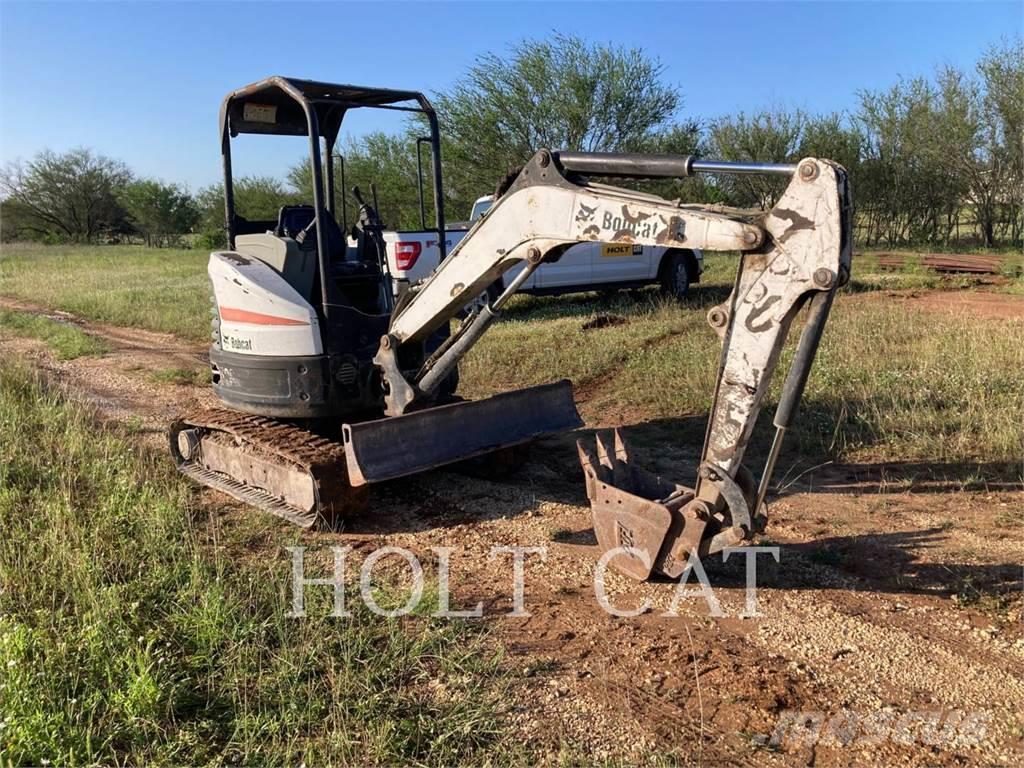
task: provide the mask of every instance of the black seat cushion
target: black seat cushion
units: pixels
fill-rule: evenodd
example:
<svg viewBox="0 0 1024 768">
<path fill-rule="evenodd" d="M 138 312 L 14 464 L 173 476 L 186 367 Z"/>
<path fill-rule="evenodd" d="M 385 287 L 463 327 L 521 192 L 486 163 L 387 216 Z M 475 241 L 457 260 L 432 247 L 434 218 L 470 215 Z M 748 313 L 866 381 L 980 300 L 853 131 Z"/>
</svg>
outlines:
<svg viewBox="0 0 1024 768">
<path fill-rule="evenodd" d="M 315 248 L 317 243 L 315 227 L 310 227 L 315 218 L 314 207 L 310 205 L 287 205 L 280 208 L 275 236 L 297 239 L 303 232 L 307 232 L 300 245 L 308 249 Z M 327 210 L 322 210 L 320 219 L 327 255 L 329 261 L 344 260 L 346 253 L 346 238 L 332 215 Z"/>
<path fill-rule="evenodd" d="M 315 218 L 314 207 L 309 205 L 285 205 L 280 208 L 275 235 L 279 237 L 285 237 L 296 238 Z"/>
</svg>

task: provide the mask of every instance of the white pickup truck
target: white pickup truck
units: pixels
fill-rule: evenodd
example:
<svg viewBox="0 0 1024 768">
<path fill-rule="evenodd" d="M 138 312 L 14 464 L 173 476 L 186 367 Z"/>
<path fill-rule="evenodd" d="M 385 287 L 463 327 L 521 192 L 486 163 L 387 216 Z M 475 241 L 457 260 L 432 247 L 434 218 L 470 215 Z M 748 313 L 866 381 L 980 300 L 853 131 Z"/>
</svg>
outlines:
<svg viewBox="0 0 1024 768">
<path fill-rule="evenodd" d="M 524 283 L 518 292 L 533 294 L 552 294 L 639 287 L 657 283 L 664 294 L 679 299 L 686 297 L 690 285 L 699 281 L 703 266 L 703 255 L 699 249 L 688 250 L 617 243 L 580 243 L 567 250 L 558 261 L 543 264 Z M 396 296 L 409 285 L 427 277 L 440 262 L 436 231 L 385 231 L 384 235 L 391 274 L 395 282 Z M 446 231 L 446 252 L 450 252 L 466 234 L 471 226 L 487 212 L 493 203 L 491 195 L 475 200 L 468 224 L 453 226 Z M 505 280 L 511 281 L 520 266 L 509 271 L 488 292 L 492 298 L 500 293 Z"/>
</svg>

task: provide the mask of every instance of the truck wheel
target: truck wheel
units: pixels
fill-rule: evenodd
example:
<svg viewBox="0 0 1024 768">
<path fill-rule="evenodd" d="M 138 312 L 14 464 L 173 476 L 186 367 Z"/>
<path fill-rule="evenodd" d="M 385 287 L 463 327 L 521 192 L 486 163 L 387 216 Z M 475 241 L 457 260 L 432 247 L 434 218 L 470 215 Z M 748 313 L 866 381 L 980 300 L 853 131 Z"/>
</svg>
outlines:
<svg viewBox="0 0 1024 768">
<path fill-rule="evenodd" d="M 661 290 L 662 294 L 680 301 L 686 298 L 689 287 L 689 275 L 684 256 L 679 253 L 674 253 L 667 256 L 662 265 L 661 276 Z"/>
</svg>

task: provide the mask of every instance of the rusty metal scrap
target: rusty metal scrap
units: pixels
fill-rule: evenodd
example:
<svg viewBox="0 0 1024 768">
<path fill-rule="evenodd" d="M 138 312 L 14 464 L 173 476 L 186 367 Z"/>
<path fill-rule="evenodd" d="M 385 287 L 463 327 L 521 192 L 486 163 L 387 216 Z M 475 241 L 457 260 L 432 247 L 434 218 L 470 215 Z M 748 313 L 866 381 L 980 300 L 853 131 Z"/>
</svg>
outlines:
<svg viewBox="0 0 1024 768">
<path fill-rule="evenodd" d="M 878 267 L 885 269 L 901 269 L 917 262 L 923 267 L 937 272 L 956 273 L 1000 274 L 1013 265 L 1014 257 L 999 255 L 977 254 L 914 253 L 892 252 L 876 252 Z M 1013 271 L 1020 273 L 1024 267 L 1020 258 L 1016 256 L 1016 267 Z"/>
</svg>

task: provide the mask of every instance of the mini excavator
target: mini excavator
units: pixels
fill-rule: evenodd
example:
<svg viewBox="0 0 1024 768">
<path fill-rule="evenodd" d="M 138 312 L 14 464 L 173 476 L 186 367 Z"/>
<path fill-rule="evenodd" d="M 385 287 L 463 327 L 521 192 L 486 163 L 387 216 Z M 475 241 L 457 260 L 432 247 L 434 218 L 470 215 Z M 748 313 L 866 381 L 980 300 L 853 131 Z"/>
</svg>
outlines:
<svg viewBox="0 0 1024 768">
<path fill-rule="evenodd" d="M 837 289 L 849 279 L 851 260 L 851 197 L 846 172 L 833 162 L 808 157 L 793 165 L 710 161 L 688 156 L 539 150 L 501 185 L 492 207 L 447 254 L 438 121 L 428 99 L 421 93 L 272 77 L 228 93 L 220 113 L 228 249 L 211 253 L 208 269 L 213 291 L 211 367 L 214 392 L 224 406 L 183 415 L 170 426 L 170 451 L 182 474 L 307 528 L 344 517 L 366 507 L 368 485 L 511 449 L 544 436 L 582 427 L 569 381 L 563 380 L 471 401 L 457 397 L 458 366 L 530 273 L 584 240 L 740 253 L 731 295 L 706 315 L 722 346 L 717 382 L 694 488 L 679 485 L 636 466 L 619 431 L 596 433 L 596 444 L 576 443 L 600 547 L 617 551 L 609 564 L 635 579 L 681 574 L 691 553 L 703 555 L 741 544 L 763 529 L 766 518 L 764 499 L 785 432 L 793 420 Z M 352 191 L 359 208 L 349 232 L 344 195 L 340 220 L 336 209 L 333 152 L 345 114 L 360 107 L 418 112 L 429 126 L 434 220 L 442 260 L 430 276 L 395 299 L 382 235 L 383 225 L 374 206 Z M 249 220 L 235 210 L 230 141 L 241 133 L 308 137 L 312 204 L 282 206 L 275 220 Z M 771 210 L 753 211 L 687 204 L 607 184 L 618 179 L 681 179 L 697 174 L 781 174 L 789 183 Z M 759 483 L 742 460 L 792 321 L 806 307 L 805 322 L 774 418 L 775 437 Z M 522 267 L 497 297 L 481 306 L 477 297 L 514 266 Z"/>
</svg>

